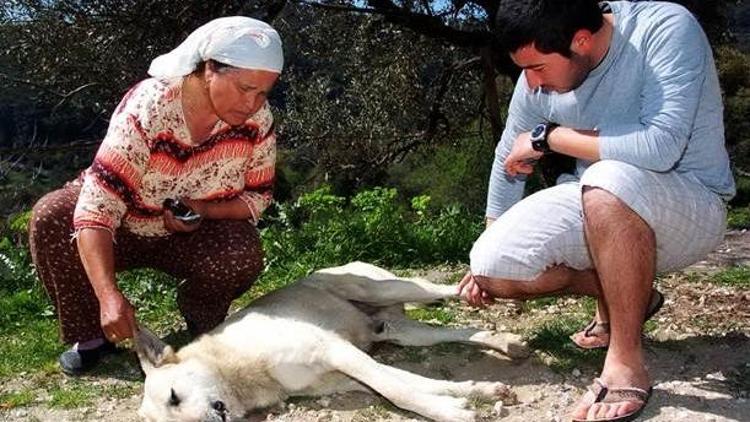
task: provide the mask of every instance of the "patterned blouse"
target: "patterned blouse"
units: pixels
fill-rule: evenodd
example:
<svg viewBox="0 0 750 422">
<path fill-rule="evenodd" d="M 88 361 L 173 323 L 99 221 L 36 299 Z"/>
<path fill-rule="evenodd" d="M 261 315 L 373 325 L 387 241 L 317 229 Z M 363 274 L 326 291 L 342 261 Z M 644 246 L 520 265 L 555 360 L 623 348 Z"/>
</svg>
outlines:
<svg viewBox="0 0 750 422">
<path fill-rule="evenodd" d="M 151 78 L 140 82 L 127 93 L 113 114 L 108 131 L 96 155 L 93 163 L 82 175 L 83 184 L 74 215 L 74 225 L 76 232 L 89 227 L 108 229 L 113 235 L 120 225 L 134 234 L 145 236 L 164 236 L 169 234 L 163 223 L 164 199 L 183 197 L 202 200 L 228 200 L 239 198 L 247 204 L 254 223 L 271 201 L 275 169 L 276 146 L 272 115 L 267 102 L 242 127 L 232 127 L 220 120 L 205 141 L 200 143 L 192 141 L 183 116 L 181 96 L 182 92 L 182 77 L 163 81 Z"/>
</svg>

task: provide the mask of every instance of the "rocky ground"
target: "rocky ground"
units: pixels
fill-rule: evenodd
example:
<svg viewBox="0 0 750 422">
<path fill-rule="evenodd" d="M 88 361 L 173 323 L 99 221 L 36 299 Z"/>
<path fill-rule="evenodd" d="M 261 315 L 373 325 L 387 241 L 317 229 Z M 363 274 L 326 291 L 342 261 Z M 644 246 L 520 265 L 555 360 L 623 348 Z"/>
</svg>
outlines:
<svg viewBox="0 0 750 422">
<path fill-rule="evenodd" d="M 706 283 L 705 276 L 731 265 L 750 265 L 750 232 L 729 232 L 725 243 L 706 260 L 683 272 L 660 278 L 657 286 L 668 297 L 664 307 L 647 326 L 646 352 L 655 393 L 641 420 L 656 421 L 750 421 L 750 289 Z M 604 356 L 601 352 L 579 352 L 568 346 L 569 354 L 561 358 L 551 351 L 536 350 L 528 360 L 512 361 L 496 353 L 459 345 L 449 345 L 422 349 L 381 346 L 374 353 L 378 360 L 424 375 L 439 378 L 501 381 L 511 386 L 517 397 L 504 403 L 476 403 L 482 420 L 533 421 L 559 421 L 597 373 Z M 0 387 L 0 393 L 39 385 L 38 398 L 29 406 L 0 410 L 0 420 L 25 421 L 135 421 L 142 385 L 140 374 L 132 357 L 116 357 L 120 365 L 82 381 L 67 379 L 56 373 L 43 377 L 22 374 Z M 402 421 L 421 420 L 415 415 L 396 409 L 378 396 L 364 393 L 349 393 L 330 397 L 295 399 L 280 407 L 251 416 L 249 420 L 302 421 Z M 456 303 L 447 304 L 446 311 L 455 317 L 452 324 L 470 325 L 524 333 L 545 324 L 573 315 L 583 318 L 591 307 L 578 299 L 567 299 L 531 307 L 505 301 L 481 311 Z M 95 385 L 102 394 L 85 408 L 62 409 L 49 406 L 50 397 L 44 391 L 52 385 L 83 382 Z M 433 270 L 424 275 L 433 279 L 455 281 L 458 270 Z"/>
</svg>

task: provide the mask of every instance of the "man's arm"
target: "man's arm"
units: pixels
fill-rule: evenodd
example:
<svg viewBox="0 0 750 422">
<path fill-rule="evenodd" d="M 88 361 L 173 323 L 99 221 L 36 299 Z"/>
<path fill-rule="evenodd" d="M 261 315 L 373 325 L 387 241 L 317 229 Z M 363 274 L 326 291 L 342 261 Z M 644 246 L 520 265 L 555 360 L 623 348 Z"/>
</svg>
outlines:
<svg viewBox="0 0 750 422">
<path fill-rule="evenodd" d="M 638 123 L 599 128 L 599 159 L 613 159 L 656 171 L 669 171 L 681 159 L 691 135 L 706 73 L 707 59 L 710 53 L 710 46 L 700 26 L 693 16 L 683 8 L 675 5 L 666 11 L 658 31 L 653 31 L 645 37 L 641 48 L 645 57 L 645 82 L 641 92 L 641 110 Z"/>
<path fill-rule="evenodd" d="M 593 162 L 600 160 L 599 132 L 594 130 L 579 130 L 563 127 L 558 127 L 551 131 L 547 139 L 551 150 L 566 155 Z"/>
<path fill-rule="evenodd" d="M 604 127 L 599 130 L 582 130 L 564 127 L 557 127 L 549 133 L 547 140 L 552 151 L 592 162 L 604 159 L 617 160 L 655 171 L 669 171 L 681 159 L 691 134 L 702 91 L 710 47 L 699 25 L 689 12 L 678 6 L 671 6 L 659 29 L 647 37 L 643 43 L 644 65 L 644 84 L 641 89 L 640 113 L 638 122 Z M 512 174 L 529 174 L 532 170 L 525 160 L 538 158 L 541 154 L 532 150 L 527 139 L 519 139 L 527 134 L 522 134 L 517 140 L 510 158 L 505 161 L 505 168 Z"/>
<path fill-rule="evenodd" d="M 508 115 L 503 133 L 495 151 L 495 156 L 489 181 L 486 217 L 494 220 L 516 203 L 522 199 L 525 183 L 525 176 L 516 177 L 505 170 L 505 160 L 509 156 L 515 140 L 519 134 L 530 130 L 537 124 L 545 119 L 540 110 L 539 98 L 529 89 L 523 72 L 518 78 L 509 107 Z"/>
</svg>

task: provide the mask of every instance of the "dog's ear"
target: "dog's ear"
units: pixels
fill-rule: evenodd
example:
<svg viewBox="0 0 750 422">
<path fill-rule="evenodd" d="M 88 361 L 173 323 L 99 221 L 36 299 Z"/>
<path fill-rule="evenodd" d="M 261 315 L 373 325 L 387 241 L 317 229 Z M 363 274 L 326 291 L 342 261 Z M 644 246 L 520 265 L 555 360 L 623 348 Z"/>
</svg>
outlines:
<svg viewBox="0 0 750 422">
<path fill-rule="evenodd" d="M 135 349 L 139 358 L 142 369 L 147 376 L 154 369 L 169 363 L 178 363 L 179 359 L 172 348 L 164 342 L 152 332 L 144 327 L 139 327 L 135 335 L 134 340 Z"/>
</svg>

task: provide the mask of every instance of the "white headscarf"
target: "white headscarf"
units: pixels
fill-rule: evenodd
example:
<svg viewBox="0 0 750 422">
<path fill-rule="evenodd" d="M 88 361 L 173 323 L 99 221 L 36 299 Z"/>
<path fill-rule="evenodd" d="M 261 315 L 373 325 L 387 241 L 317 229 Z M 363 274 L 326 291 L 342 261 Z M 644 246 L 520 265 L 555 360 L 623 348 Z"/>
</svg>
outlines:
<svg viewBox="0 0 750 422">
<path fill-rule="evenodd" d="M 211 59 L 235 67 L 281 73 L 283 66 L 283 55 L 282 44 L 279 34 L 269 25 L 264 22 L 247 17 L 235 16 L 215 19 L 193 31 L 180 45 L 171 51 L 158 57 L 152 61 L 148 72 L 151 76 L 159 78 L 168 78 L 188 75 L 194 71 L 199 63 Z"/>
</svg>

